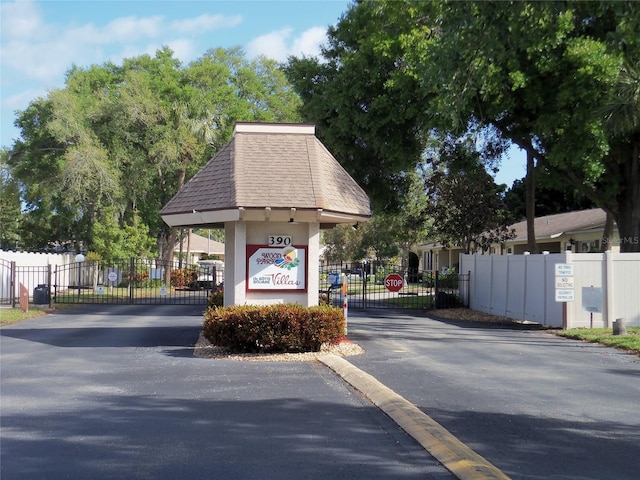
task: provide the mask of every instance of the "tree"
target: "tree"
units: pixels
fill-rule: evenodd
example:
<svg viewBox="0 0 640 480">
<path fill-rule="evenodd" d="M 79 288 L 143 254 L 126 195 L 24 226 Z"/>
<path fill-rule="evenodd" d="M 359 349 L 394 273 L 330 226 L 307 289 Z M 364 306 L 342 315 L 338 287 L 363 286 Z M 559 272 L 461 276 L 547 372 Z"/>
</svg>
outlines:
<svg viewBox="0 0 640 480">
<path fill-rule="evenodd" d="M 318 137 L 369 195 L 375 211 L 398 211 L 403 197 L 409 187 L 409 180 L 406 174 L 414 169 L 425 144 L 426 135 L 419 120 L 423 114 L 427 97 L 417 78 L 406 74 L 399 28 L 382 17 L 377 2 L 365 2 L 356 7 L 352 6 L 336 27 L 329 27 L 328 44 L 322 51 L 325 62 L 314 58 L 290 58 L 285 68 L 288 79 L 302 98 L 303 104 L 301 111 L 304 120 L 316 124 Z"/>
<path fill-rule="evenodd" d="M 31 231 L 31 244 L 38 249 L 53 241 L 68 242 L 74 238 L 91 248 L 96 240 L 94 223 L 105 221 L 114 207 L 120 225 L 135 225 L 155 238 L 161 256 L 171 260 L 177 233 L 162 222 L 159 211 L 192 175 L 231 138 L 234 122 L 239 121 L 298 121 L 297 108 L 300 102 L 274 61 L 263 58 L 248 62 L 240 49 L 213 49 L 187 66 L 183 66 L 168 48 L 163 48 L 153 57 L 148 55 L 127 59 L 119 66 L 110 63 L 86 68 L 72 67 L 67 74 L 65 87 L 33 101 L 24 112 L 19 112 L 16 122 L 22 136 L 14 145 L 8 162 L 13 175 L 25 185 L 24 198 L 31 218 L 45 222 L 52 227 Z"/>
<path fill-rule="evenodd" d="M 15 248 L 18 242 L 19 236 L 19 227 L 21 215 L 20 186 L 17 181 L 13 178 L 6 164 L 8 153 L 5 149 L 0 152 L 0 249 L 8 249 Z"/>
<path fill-rule="evenodd" d="M 551 174 L 548 170 L 538 166 L 535 173 L 536 183 L 535 210 L 537 216 L 543 216 L 566 212 L 595 208 L 595 204 L 575 187 L 564 182 L 564 177 L 557 174 Z M 526 218 L 525 195 L 525 178 L 515 180 L 512 185 L 505 193 L 504 200 L 506 207 L 513 218 L 517 220 Z"/>
<path fill-rule="evenodd" d="M 526 151 L 528 160 L 528 219 L 530 224 L 533 217 L 533 160 L 561 176 L 615 217 L 622 238 L 637 238 L 640 233 L 640 179 L 636 134 L 639 129 L 632 119 L 629 124 L 636 125 L 616 139 L 603 121 L 603 108 L 614 100 L 624 97 L 625 58 L 640 59 L 640 44 L 637 33 L 640 22 L 640 7 L 631 2 L 512 2 L 507 5 L 499 2 L 441 2 L 435 39 L 429 42 L 413 36 L 410 53 L 421 77 L 438 86 L 434 91 L 440 105 L 449 107 L 452 123 L 465 127 L 469 119 L 492 125 L 508 138 Z M 623 102 L 628 107 L 617 112 L 629 119 L 638 102 L 631 93 Z M 621 245 L 621 251 L 640 250 L 640 241 Z M 432 14 L 434 6 L 423 6 Z M 535 238 L 529 230 L 530 242 Z"/>
<path fill-rule="evenodd" d="M 137 214 L 134 213 L 131 223 L 125 223 L 121 217 L 120 219 L 114 207 L 103 210 L 100 219 L 93 224 L 93 251 L 108 264 L 133 257 L 140 258 L 148 258 L 154 255 L 156 246 L 146 226 L 140 224 Z"/>
<path fill-rule="evenodd" d="M 474 148 L 469 139 L 448 139 L 440 145 L 439 149 L 424 168 L 425 185 L 429 201 L 427 212 L 432 219 L 436 238 L 445 245 L 461 246 L 467 254 L 477 250 L 487 251 L 491 245 L 502 243 L 506 240 L 513 237 L 513 233 L 506 227 L 512 221 L 506 209 L 502 197 L 504 185 L 496 185 L 492 177 L 487 171 L 479 153 Z"/>
<path fill-rule="evenodd" d="M 303 115 L 320 124 L 327 145 L 341 154 L 337 156 L 375 198 L 379 193 L 367 180 L 393 180 L 417 164 L 426 137 L 434 130 L 457 136 L 477 126 L 488 126 L 527 152 L 527 213 L 530 248 L 535 252 L 534 166 L 538 164 L 561 176 L 615 217 L 623 241 L 621 251 L 640 250 L 640 170 L 638 166 L 637 103 L 633 67 L 640 58 L 640 7 L 634 2 L 509 2 L 409 1 L 381 0 L 354 4 L 329 34 L 329 47 L 323 52 L 326 62 L 292 59 L 288 71 L 304 101 Z M 403 186 L 400 182 L 386 181 L 387 195 L 373 205 L 381 205 Z M 402 135 L 412 138 L 403 143 Z"/>
</svg>

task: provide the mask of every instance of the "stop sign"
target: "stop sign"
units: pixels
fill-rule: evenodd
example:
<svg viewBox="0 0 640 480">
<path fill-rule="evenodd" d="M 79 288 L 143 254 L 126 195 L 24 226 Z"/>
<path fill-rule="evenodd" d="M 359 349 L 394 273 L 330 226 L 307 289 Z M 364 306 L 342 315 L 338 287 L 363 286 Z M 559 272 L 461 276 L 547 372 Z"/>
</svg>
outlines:
<svg viewBox="0 0 640 480">
<path fill-rule="evenodd" d="M 392 292 L 397 292 L 403 288 L 404 282 L 403 278 L 397 273 L 392 273 L 385 277 L 384 284 L 387 289 Z"/>
</svg>

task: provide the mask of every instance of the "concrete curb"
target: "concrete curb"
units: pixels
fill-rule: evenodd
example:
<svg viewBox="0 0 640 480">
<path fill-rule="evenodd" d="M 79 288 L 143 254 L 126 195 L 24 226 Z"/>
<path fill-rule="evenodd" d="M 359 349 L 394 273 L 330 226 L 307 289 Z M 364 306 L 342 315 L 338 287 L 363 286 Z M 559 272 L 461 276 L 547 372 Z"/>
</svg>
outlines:
<svg viewBox="0 0 640 480">
<path fill-rule="evenodd" d="M 508 476 L 460 441 L 443 427 L 408 401 L 381 383 L 372 376 L 354 366 L 343 358 L 332 354 L 319 356 L 318 360 L 338 374 L 348 383 L 367 397 L 370 401 L 398 424 L 403 430 L 417 441 L 446 468 L 461 480 L 497 479 L 504 480 L 509 480 Z"/>
</svg>

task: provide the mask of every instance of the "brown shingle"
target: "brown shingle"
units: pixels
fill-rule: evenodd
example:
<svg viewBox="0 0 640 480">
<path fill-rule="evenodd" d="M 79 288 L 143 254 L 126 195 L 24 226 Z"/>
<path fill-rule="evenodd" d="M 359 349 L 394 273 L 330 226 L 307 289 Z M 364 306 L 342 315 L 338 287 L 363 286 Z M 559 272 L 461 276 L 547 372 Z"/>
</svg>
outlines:
<svg viewBox="0 0 640 480">
<path fill-rule="evenodd" d="M 202 212 L 243 208 L 303 209 L 331 212 L 362 217 L 370 216 L 369 198 L 315 136 L 313 125 L 251 124 L 237 124 L 234 138 L 194 176 L 165 206 L 160 213 L 163 217 L 197 211 Z"/>
<path fill-rule="evenodd" d="M 606 214 L 601 208 L 592 209 L 562 213 L 535 218 L 534 223 L 536 238 L 540 239 L 547 238 L 553 238 L 565 233 L 570 233 L 600 228 L 604 226 L 606 218 Z M 516 236 L 513 240 L 527 240 L 527 227 L 526 220 L 509 226 L 515 230 Z"/>
</svg>

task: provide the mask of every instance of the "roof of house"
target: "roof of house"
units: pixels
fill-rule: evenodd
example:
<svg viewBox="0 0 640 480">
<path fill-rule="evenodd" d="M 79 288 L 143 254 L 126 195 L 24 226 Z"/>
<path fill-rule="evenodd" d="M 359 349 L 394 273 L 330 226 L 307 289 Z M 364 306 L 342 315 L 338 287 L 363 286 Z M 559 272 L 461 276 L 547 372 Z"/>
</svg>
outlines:
<svg viewBox="0 0 640 480">
<path fill-rule="evenodd" d="M 368 196 L 315 136 L 315 127 L 312 125 L 237 123 L 232 140 L 215 155 L 161 210 L 161 216 L 170 226 L 187 226 L 211 224 L 218 225 L 227 221 L 250 219 L 310 221 L 336 223 L 366 220 L 371 214 Z M 261 215 L 254 218 L 255 212 Z"/>
<path fill-rule="evenodd" d="M 182 240 L 182 247 L 184 252 L 189 248 L 192 253 L 194 252 L 218 255 L 224 255 L 225 251 L 225 244 L 191 232 L 190 231 L 190 236 L 185 236 Z M 174 251 L 180 251 L 180 241 L 178 241 L 175 246 Z"/>
<path fill-rule="evenodd" d="M 586 231 L 602 229 L 605 226 L 606 214 L 603 209 L 595 208 L 592 209 L 562 213 L 535 218 L 534 222 L 535 234 L 537 239 L 551 239 L 559 237 L 564 234 L 573 234 Z M 511 242 L 527 241 L 527 222 L 524 220 L 509 226 L 515 230 L 515 237 L 509 241 Z"/>
<path fill-rule="evenodd" d="M 565 234 L 574 234 L 603 229 L 606 221 L 606 214 L 603 209 L 596 208 L 592 209 L 562 213 L 535 218 L 534 223 L 535 234 L 537 240 L 550 239 L 557 238 Z M 527 241 L 527 222 L 524 220 L 508 226 L 509 229 L 514 229 L 515 233 L 515 237 L 504 243 L 510 243 Z M 434 242 L 421 245 L 421 249 L 434 248 L 443 246 L 439 242 Z"/>
</svg>

